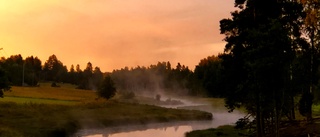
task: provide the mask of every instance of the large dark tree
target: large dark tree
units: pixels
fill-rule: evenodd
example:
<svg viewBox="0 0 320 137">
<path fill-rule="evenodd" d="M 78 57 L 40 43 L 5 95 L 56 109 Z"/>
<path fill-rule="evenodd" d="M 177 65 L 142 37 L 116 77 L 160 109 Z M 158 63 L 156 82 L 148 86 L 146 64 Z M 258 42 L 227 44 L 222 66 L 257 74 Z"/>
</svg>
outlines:
<svg viewBox="0 0 320 137">
<path fill-rule="evenodd" d="M 300 0 L 303 5 L 304 10 L 306 14 L 305 22 L 303 27 L 304 33 L 309 43 L 310 43 L 309 46 L 304 47 L 304 49 L 301 56 L 307 58 L 308 64 L 306 64 L 308 69 L 306 72 L 309 84 L 309 90 L 304 90 L 303 94 L 300 101 L 300 108 L 300 112 L 307 117 L 308 121 L 312 121 L 312 110 L 313 96 L 315 93 L 315 85 L 318 84 L 318 76 L 315 75 L 318 73 L 318 70 L 320 62 L 320 54 L 319 56 L 320 50 L 319 51 L 320 45 L 320 1 L 318 0 Z"/>
<path fill-rule="evenodd" d="M 278 137 L 279 122 L 282 115 L 285 111 L 284 106 L 288 103 L 291 92 L 288 88 L 290 81 L 291 71 L 295 48 L 293 43 L 301 36 L 298 24 L 301 10 L 298 3 L 293 1 L 279 0 L 236 0 L 234 5 L 241 10 L 232 13 L 232 19 L 224 19 L 220 21 L 221 33 L 226 35 L 225 41 L 227 42 L 225 49 L 225 54 L 220 56 L 223 60 L 223 64 L 227 82 L 227 90 L 226 104 L 231 110 L 242 105 L 254 116 L 256 123 L 257 136 L 263 136 L 267 133 L 271 133 Z"/>
</svg>

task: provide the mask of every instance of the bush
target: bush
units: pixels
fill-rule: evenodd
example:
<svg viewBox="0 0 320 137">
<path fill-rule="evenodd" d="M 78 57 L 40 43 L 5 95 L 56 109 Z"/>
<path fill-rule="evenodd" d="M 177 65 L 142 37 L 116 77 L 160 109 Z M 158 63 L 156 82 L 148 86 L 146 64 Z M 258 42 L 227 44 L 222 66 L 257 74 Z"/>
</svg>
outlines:
<svg viewBox="0 0 320 137">
<path fill-rule="evenodd" d="M 161 97 L 161 95 L 157 94 L 156 96 L 156 100 L 159 101 L 160 101 Z"/>
<path fill-rule="evenodd" d="M 99 88 L 97 93 L 99 97 L 106 98 L 104 99 L 109 99 L 113 97 L 114 96 L 116 92 L 116 87 L 115 89 L 114 83 L 110 76 L 108 75 L 104 78 L 103 82 Z"/>
<path fill-rule="evenodd" d="M 56 83 L 56 82 L 52 82 L 51 85 L 51 87 L 61 87 L 57 84 Z"/>
</svg>

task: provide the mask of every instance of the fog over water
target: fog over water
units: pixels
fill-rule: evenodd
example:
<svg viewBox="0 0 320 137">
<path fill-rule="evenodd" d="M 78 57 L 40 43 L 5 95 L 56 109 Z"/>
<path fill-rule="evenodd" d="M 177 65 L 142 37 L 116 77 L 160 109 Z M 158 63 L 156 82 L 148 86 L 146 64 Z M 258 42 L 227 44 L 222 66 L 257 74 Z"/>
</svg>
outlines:
<svg viewBox="0 0 320 137">
<path fill-rule="evenodd" d="M 204 111 L 211 112 L 213 116 L 213 120 L 197 121 L 172 122 L 139 125 L 121 126 L 116 127 L 112 127 L 97 129 L 83 129 L 78 132 L 75 136 L 88 137 L 152 137 L 163 137 L 167 136 L 174 137 L 184 137 L 186 132 L 189 132 L 195 130 L 199 130 L 203 129 L 214 128 L 222 125 L 233 124 L 240 118 L 244 117 L 246 115 L 239 111 L 235 110 L 234 112 L 230 113 L 227 112 L 227 109 L 216 109 L 211 106 L 204 103 L 192 103 L 191 101 L 181 100 L 185 105 L 161 106 L 164 107 L 176 108 L 191 109 L 196 109 Z"/>
</svg>

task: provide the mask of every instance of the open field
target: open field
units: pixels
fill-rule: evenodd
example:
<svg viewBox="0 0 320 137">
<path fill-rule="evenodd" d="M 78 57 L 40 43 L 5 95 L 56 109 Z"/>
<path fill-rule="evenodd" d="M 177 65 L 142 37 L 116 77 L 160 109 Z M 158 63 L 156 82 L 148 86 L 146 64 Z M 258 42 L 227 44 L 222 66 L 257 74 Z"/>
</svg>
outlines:
<svg viewBox="0 0 320 137">
<path fill-rule="evenodd" d="M 51 99 L 59 100 L 74 101 L 80 101 L 78 102 L 84 101 L 93 100 L 97 97 L 94 91 L 88 90 L 86 90 L 76 89 L 76 86 L 69 84 L 59 84 L 60 87 L 51 87 L 50 84 L 52 83 L 41 83 L 39 87 L 18 87 L 14 86 L 11 88 L 12 92 L 5 92 L 4 96 L 7 97 L 23 97 L 32 98 Z"/>
<path fill-rule="evenodd" d="M 0 99 L 0 102 L 13 102 L 21 104 L 26 103 L 35 103 L 42 104 L 40 103 L 47 104 L 56 104 L 73 105 L 79 103 L 79 101 L 66 100 L 52 99 L 40 98 L 24 97 L 19 97 L 15 96 L 13 97 L 7 96 L 7 97 Z"/>
<path fill-rule="evenodd" d="M 193 110 L 171 109 L 163 108 L 155 106 L 138 104 L 136 103 L 122 103 L 117 100 L 113 100 L 95 99 L 97 98 L 96 94 L 92 91 L 75 89 L 72 85 L 64 84 L 60 84 L 61 87 L 57 88 L 50 87 L 50 84 L 41 84 L 41 87 L 12 87 L 12 92 L 5 92 L 5 97 L 0 99 L 0 136 L 11 137 L 23 137 L 27 136 L 38 137 L 46 136 L 51 137 L 60 137 L 69 136 L 76 132 L 78 129 L 85 128 L 116 126 L 132 124 L 143 124 L 161 122 L 181 121 L 192 120 L 207 120 L 212 119 L 211 113 Z"/>
</svg>

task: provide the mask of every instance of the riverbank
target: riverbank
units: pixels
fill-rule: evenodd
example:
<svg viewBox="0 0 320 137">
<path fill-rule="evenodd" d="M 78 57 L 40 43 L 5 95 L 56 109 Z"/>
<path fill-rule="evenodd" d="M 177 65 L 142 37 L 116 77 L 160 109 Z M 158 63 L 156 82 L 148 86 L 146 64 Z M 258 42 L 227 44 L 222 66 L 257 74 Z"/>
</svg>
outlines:
<svg viewBox="0 0 320 137">
<path fill-rule="evenodd" d="M 290 123 L 288 123 L 280 128 L 280 136 L 283 137 L 308 137 L 308 136 L 312 137 L 316 137 L 320 136 L 320 118 L 316 118 L 313 123 L 307 123 L 304 121 L 297 121 Z M 248 132 L 245 130 L 235 129 L 234 126 L 230 125 L 225 125 L 227 126 L 221 126 L 217 128 L 212 128 L 204 130 L 198 130 L 186 133 L 186 137 L 222 137 L 220 136 L 227 137 L 243 137 L 248 136 Z M 273 135 L 268 136 L 273 137 Z"/>
<path fill-rule="evenodd" d="M 12 92 L 5 92 L 5 97 L 0 99 L 0 136 L 9 137 L 19 137 L 30 136 L 34 137 L 43 136 L 53 137 L 57 136 L 61 137 L 65 136 L 69 136 L 75 133 L 80 129 L 98 128 L 102 128 L 126 125 L 140 125 L 152 123 L 164 123 L 182 121 L 189 121 L 208 120 L 212 119 L 212 113 L 194 110 L 176 109 L 159 107 L 147 104 L 163 104 L 168 102 L 160 102 L 153 98 L 136 97 L 128 101 L 122 101 L 116 97 L 110 100 L 98 99 L 94 91 L 76 89 L 74 85 L 60 83 L 58 88 L 50 86 L 50 83 L 41 83 L 39 87 L 12 87 Z M 212 102 L 217 102 L 217 100 L 212 100 Z M 172 104 L 172 99 L 169 103 Z"/>
<path fill-rule="evenodd" d="M 171 109 L 148 105 L 124 103 L 113 101 L 104 101 L 100 100 L 98 101 L 90 102 L 73 105 L 50 104 L 30 103 L 26 103 L 20 104 L 12 102 L 0 102 L 0 136 L 11 137 L 23 137 L 27 136 L 38 137 L 46 136 L 51 137 L 57 137 L 70 136 L 78 130 L 84 128 L 96 128 L 117 126 L 124 125 L 144 124 L 153 123 L 160 123 L 176 121 L 203 120 L 208 120 L 212 119 L 211 113 L 193 110 Z"/>
<path fill-rule="evenodd" d="M 303 137 L 305 136 L 316 137 L 320 136 L 320 105 L 319 104 L 313 106 L 313 116 L 314 118 L 312 123 L 307 123 L 305 119 L 297 113 L 298 120 L 297 120 L 290 122 L 284 122 L 281 124 L 280 131 L 280 136 L 291 137 Z M 186 133 L 186 137 L 217 137 L 221 136 L 226 137 L 242 137 L 250 135 L 248 131 L 239 129 L 235 129 L 233 125 L 226 125 L 224 126 L 220 126 L 220 127 L 201 130 L 197 130 Z M 273 137 L 273 135 L 270 135 L 270 137 Z"/>
</svg>

